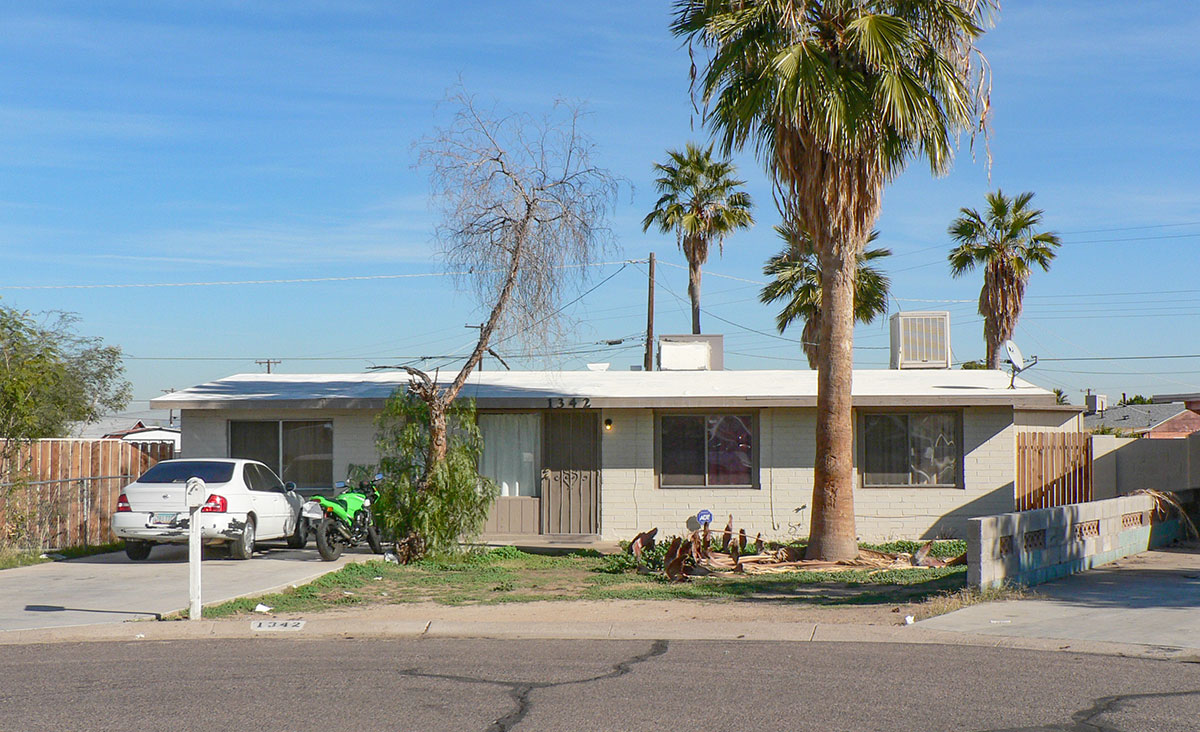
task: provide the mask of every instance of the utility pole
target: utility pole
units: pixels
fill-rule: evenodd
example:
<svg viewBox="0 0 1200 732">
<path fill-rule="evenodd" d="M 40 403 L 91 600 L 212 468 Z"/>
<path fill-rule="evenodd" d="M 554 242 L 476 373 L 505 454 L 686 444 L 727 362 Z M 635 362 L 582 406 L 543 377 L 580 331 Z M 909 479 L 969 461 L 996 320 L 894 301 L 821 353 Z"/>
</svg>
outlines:
<svg viewBox="0 0 1200 732">
<path fill-rule="evenodd" d="M 656 258 L 653 251 L 649 255 L 648 270 L 648 290 L 647 323 L 644 362 L 643 366 L 645 371 L 653 371 L 654 315 L 655 277 Z"/>
<path fill-rule="evenodd" d="M 174 409 L 169 409 L 169 419 L 168 426 L 173 427 L 174 425 Z M 175 392 L 177 390 L 174 388 L 170 388 L 166 389 L 162 389 L 161 392 L 165 394 L 170 394 Z"/>
<path fill-rule="evenodd" d="M 469 324 L 465 324 L 463 328 L 472 329 L 476 329 L 480 331 L 480 337 L 482 338 L 483 329 L 485 324 L 482 323 L 477 325 Z M 484 368 L 484 359 L 482 354 L 478 366 L 479 371 L 483 372 Z"/>
<path fill-rule="evenodd" d="M 279 360 L 273 359 L 269 359 L 257 360 L 254 362 L 259 365 L 265 365 L 267 374 L 272 374 L 272 366 L 280 364 L 282 362 Z"/>
</svg>

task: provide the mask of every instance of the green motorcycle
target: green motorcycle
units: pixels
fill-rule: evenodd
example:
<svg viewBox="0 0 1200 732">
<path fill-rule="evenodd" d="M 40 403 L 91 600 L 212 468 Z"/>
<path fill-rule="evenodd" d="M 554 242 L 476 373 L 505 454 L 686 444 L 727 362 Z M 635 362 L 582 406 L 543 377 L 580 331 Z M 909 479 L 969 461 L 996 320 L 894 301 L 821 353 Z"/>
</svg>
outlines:
<svg viewBox="0 0 1200 732">
<path fill-rule="evenodd" d="M 383 474 L 376 474 L 373 481 L 361 481 L 357 488 L 347 489 L 345 481 L 340 481 L 334 485 L 340 492 L 331 498 L 315 494 L 302 508 L 302 517 L 308 521 L 315 535 L 318 551 L 323 560 L 332 561 L 338 558 L 347 547 L 355 547 L 365 542 L 376 555 L 384 552 L 382 541 L 371 508 L 379 494 L 375 484 L 383 478 Z"/>
</svg>

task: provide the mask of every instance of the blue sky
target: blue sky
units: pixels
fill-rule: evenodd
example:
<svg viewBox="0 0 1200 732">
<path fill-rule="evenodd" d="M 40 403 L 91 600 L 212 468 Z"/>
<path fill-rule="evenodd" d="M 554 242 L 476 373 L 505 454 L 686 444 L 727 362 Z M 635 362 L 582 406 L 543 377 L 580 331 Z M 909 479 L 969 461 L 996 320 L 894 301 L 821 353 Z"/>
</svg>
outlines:
<svg viewBox="0 0 1200 732">
<path fill-rule="evenodd" d="M 280 372 L 351 371 L 405 357 L 462 353 L 482 313 L 445 278 L 145 288 L 45 289 L 50 286 L 252 281 L 438 272 L 425 174 L 414 168 L 413 144 L 447 116 L 439 102 L 460 77 L 468 90 L 511 109 L 540 113 L 559 97 L 585 102 L 601 163 L 630 182 L 612 218 L 618 246 L 605 261 L 659 256 L 658 332 L 688 331 L 683 262 L 672 237 L 641 233 L 640 220 L 653 204 L 650 164 L 704 132 L 691 126 L 686 53 L 668 33 L 668 3 L 461 2 L 453 4 L 302 0 L 256 3 L 213 0 L 208 2 L 4 4 L 0 17 L 0 296 L 9 307 L 77 311 L 82 331 L 123 347 L 137 400 L 233 373 L 261 370 L 254 359 L 281 358 Z M 1048 359 L 1200 354 L 1200 154 L 1195 122 L 1200 109 L 1200 7 L 1178 3 L 1013 2 L 981 44 L 994 70 L 991 180 L 978 143 L 974 161 L 965 144 L 952 175 L 934 180 L 918 162 L 886 190 L 880 226 L 898 309 L 950 309 L 956 360 L 983 357 L 982 327 L 974 308 L 982 277 L 949 278 L 945 228 L 961 206 L 979 207 L 988 189 L 1031 190 L 1065 244 L 1050 273 L 1034 273 L 1016 341 L 1044 360 L 1027 377 L 1046 387 L 1062 387 L 1077 404 L 1088 387 L 1110 394 L 1200 391 L 1200 359 L 1053 361 Z M 703 306 L 738 327 L 705 315 L 705 331 L 726 334 L 727 366 L 737 368 L 806 367 L 794 342 L 773 337 L 773 312 L 755 301 L 763 261 L 779 248 L 770 226 L 777 220 L 761 166 L 749 155 L 736 158 L 758 207 L 758 226 L 732 238 L 705 271 Z M 592 284 L 617 273 L 570 310 L 581 321 L 558 351 L 593 351 L 551 360 L 553 366 L 580 368 L 585 361 L 608 360 L 618 369 L 641 360 L 636 334 L 644 328 L 645 268 L 613 265 L 592 271 Z M 885 321 L 858 329 L 856 362 L 861 368 L 887 365 Z M 597 341 L 620 338 L 623 346 L 599 347 Z"/>
</svg>

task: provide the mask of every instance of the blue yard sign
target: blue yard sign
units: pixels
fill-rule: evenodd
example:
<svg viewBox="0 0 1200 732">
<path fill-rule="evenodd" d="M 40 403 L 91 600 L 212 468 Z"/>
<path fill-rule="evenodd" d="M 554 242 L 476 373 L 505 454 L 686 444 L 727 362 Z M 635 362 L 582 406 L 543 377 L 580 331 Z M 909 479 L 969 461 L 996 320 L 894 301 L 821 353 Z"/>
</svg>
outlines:
<svg viewBox="0 0 1200 732">
<path fill-rule="evenodd" d="M 707 524 L 711 524 L 713 517 L 712 512 L 706 509 L 700 511 L 696 516 L 697 521 L 702 525 Z"/>
</svg>

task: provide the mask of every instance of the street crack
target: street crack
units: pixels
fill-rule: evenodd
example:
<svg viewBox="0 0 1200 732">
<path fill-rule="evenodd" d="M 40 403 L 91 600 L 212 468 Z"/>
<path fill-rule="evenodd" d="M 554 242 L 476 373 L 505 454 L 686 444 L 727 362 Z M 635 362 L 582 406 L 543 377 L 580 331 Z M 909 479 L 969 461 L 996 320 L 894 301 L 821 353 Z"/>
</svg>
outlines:
<svg viewBox="0 0 1200 732">
<path fill-rule="evenodd" d="M 1009 728 L 992 730 L 989 732 L 1130 732 L 1121 728 L 1105 725 L 1095 720 L 1110 711 L 1119 711 L 1125 704 L 1144 699 L 1167 699 L 1200 695 L 1200 690 L 1186 691 L 1137 693 L 1102 697 L 1096 700 L 1092 705 L 1072 714 L 1072 723 L 1031 727 Z"/>
<path fill-rule="evenodd" d="M 518 682 L 445 674 L 422 672 L 416 669 L 406 669 L 399 672 L 401 676 L 431 679 L 505 687 L 515 706 L 513 711 L 497 720 L 487 728 L 487 732 L 509 732 L 522 722 L 532 707 L 531 694 L 537 690 L 591 683 L 621 677 L 631 672 L 635 666 L 666 653 L 669 647 L 668 640 L 656 640 L 647 651 L 613 665 L 610 671 L 591 677 L 559 682 Z"/>
</svg>

